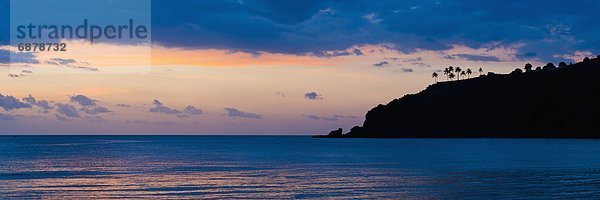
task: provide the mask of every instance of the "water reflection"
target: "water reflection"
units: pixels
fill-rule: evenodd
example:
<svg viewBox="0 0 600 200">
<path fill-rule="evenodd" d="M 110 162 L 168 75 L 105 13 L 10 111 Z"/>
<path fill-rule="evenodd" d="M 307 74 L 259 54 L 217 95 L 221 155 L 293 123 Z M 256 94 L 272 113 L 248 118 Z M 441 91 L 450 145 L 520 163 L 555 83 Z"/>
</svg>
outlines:
<svg viewBox="0 0 600 200">
<path fill-rule="evenodd" d="M 404 192 L 399 188 L 414 187 L 427 184 L 421 177 L 412 175 L 403 176 L 400 172 L 350 168 L 342 170 L 335 168 L 294 167 L 294 168 L 283 167 L 264 170 L 247 168 L 238 166 L 209 166 L 200 166 L 195 170 L 175 171 L 168 168 L 175 164 L 169 163 L 162 163 L 142 171 L 129 171 L 125 169 L 112 167 L 102 167 L 89 171 L 78 167 L 70 169 L 62 167 L 58 170 L 12 173 L 8 176 L 2 176 L 0 193 L 5 197 L 28 197 L 41 198 L 58 196 L 74 198 L 91 197 L 111 198 L 120 197 L 148 197 L 159 196 L 163 198 L 298 198 L 324 197 L 371 198 L 377 197 L 388 198 L 412 195 Z"/>
<path fill-rule="evenodd" d="M 463 156 L 458 156 L 451 152 L 433 150 L 429 155 L 422 149 L 410 147 L 415 141 L 396 141 L 368 140 L 364 141 L 314 140 L 310 138 L 174 138 L 166 137 L 126 138 L 112 138 L 80 137 L 55 139 L 46 137 L 9 139 L 0 137 L 0 195 L 4 198 L 128 198 L 201 199 L 246 198 L 254 199 L 325 198 L 394 198 L 443 199 L 496 197 L 505 198 L 545 197 L 600 198 L 600 167 L 596 160 L 564 162 L 558 165 L 547 157 L 537 161 L 538 157 L 516 157 L 504 160 L 506 167 L 494 162 L 489 153 L 466 153 L 474 145 L 440 147 L 444 142 L 431 146 L 431 140 L 415 146 L 423 148 L 453 148 Z M 570 153 L 600 152 L 595 143 L 577 143 L 582 149 L 578 152 L 571 148 Z M 506 151 L 508 144 L 496 148 Z M 542 144 L 552 149 L 557 146 Z M 511 148 L 515 155 L 519 149 Z M 561 160 L 578 158 L 573 156 Z"/>
</svg>

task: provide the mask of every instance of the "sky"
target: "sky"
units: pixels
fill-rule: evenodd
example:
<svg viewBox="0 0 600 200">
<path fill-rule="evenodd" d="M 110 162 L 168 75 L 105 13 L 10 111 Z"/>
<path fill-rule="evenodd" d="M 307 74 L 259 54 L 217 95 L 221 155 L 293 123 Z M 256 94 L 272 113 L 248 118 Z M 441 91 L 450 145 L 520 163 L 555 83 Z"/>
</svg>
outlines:
<svg viewBox="0 0 600 200">
<path fill-rule="evenodd" d="M 23 53 L 9 54 L 17 48 L 10 43 L 10 0 L 0 0 L 0 134 L 283 134 L 304 135 L 323 134 L 340 127 L 348 129 L 363 122 L 365 113 L 372 108 L 408 94 L 419 92 L 436 81 L 430 75 L 449 66 L 477 69 L 482 68 L 487 72 L 507 73 L 528 63 L 538 66 L 551 62 L 574 62 L 600 54 L 599 1 L 516 1 L 498 0 L 482 1 L 466 0 L 400 1 L 392 0 L 370 1 L 333 1 L 225 0 L 219 1 L 151 0 L 151 46 L 126 43 L 100 43 L 93 46 L 103 50 L 102 56 L 87 52 L 85 41 L 68 41 L 71 52 L 62 54 L 47 52 Z M 142 67 L 145 73 L 108 73 L 105 66 L 122 65 Z M 16 72 L 13 65 L 19 66 Z"/>
</svg>

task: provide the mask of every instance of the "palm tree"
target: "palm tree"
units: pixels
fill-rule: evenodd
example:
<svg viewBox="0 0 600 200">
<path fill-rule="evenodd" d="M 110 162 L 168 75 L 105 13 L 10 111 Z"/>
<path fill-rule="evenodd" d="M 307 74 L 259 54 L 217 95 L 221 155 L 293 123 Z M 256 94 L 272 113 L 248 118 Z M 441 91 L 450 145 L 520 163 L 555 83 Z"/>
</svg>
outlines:
<svg viewBox="0 0 600 200">
<path fill-rule="evenodd" d="M 455 74 L 454 73 L 450 73 L 448 76 L 450 80 L 454 80 L 452 79 L 455 78 Z"/>
<path fill-rule="evenodd" d="M 434 79 L 437 84 L 437 79 L 438 75 L 435 71 L 434 73 L 433 71 L 432 76 Z"/>
<path fill-rule="evenodd" d="M 457 80 L 460 80 L 460 78 L 462 70 L 460 67 L 456 67 L 455 71 L 457 75 L 458 75 Z"/>
<path fill-rule="evenodd" d="M 449 79 L 449 77 L 448 77 L 451 72 L 450 68 L 445 68 L 443 72 L 445 73 L 443 74 L 447 76 L 447 82 Z"/>
<path fill-rule="evenodd" d="M 483 72 L 484 72 L 482 68 L 479 68 L 479 70 L 480 76 L 481 76 Z"/>
<path fill-rule="evenodd" d="M 472 71 L 469 67 L 466 71 L 466 73 L 468 77 L 469 79 L 471 74 L 472 74 Z"/>
<path fill-rule="evenodd" d="M 460 75 L 464 77 L 465 75 L 466 77 L 466 72 L 465 71 L 461 71 Z"/>
</svg>

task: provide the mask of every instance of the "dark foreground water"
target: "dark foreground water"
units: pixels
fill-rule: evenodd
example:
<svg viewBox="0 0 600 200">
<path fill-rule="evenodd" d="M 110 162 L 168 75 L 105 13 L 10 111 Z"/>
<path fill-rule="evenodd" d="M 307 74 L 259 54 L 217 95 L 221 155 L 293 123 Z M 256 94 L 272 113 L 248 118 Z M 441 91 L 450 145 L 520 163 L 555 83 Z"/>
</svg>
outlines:
<svg viewBox="0 0 600 200">
<path fill-rule="evenodd" d="M 90 197 L 109 198 L 120 197 L 127 198 L 136 197 L 186 199 L 211 198 L 307 198 L 405 198 L 436 199 L 479 198 L 483 199 L 550 198 L 575 198 L 600 199 L 600 140 L 482 139 L 314 139 L 307 137 L 178 136 L 41 136 L 29 137 L 0 136 L 0 198 L 79 198 Z"/>
</svg>

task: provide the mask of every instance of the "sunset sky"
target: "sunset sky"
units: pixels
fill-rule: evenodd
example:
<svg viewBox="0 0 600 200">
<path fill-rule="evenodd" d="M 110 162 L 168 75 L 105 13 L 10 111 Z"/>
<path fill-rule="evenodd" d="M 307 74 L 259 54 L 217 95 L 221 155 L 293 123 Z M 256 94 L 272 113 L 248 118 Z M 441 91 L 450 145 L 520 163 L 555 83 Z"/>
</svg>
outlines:
<svg viewBox="0 0 600 200">
<path fill-rule="evenodd" d="M 400 1 L 394 0 L 366 1 L 262 1 L 240 0 L 207 1 L 181 0 L 175 1 L 151 0 L 152 47 L 135 44 L 115 43 L 94 44 L 103 54 L 86 53 L 85 41 L 62 41 L 69 44 L 70 52 L 58 54 L 52 52 L 22 53 L 11 59 L 9 53 L 17 50 L 10 42 L 10 0 L 0 0 L 0 134 L 323 134 L 340 127 L 347 129 L 362 124 L 366 111 L 379 104 L 383 104 L 407 94 L 419 92 L 434 82 L 430 74 L 450 66 L 505 73 L 529 63 L 539 66 L 549 62 L 578 62 L 587 56 L 594 57 L 600 53 L 599 1 L 555 2 L 537 1 L 476 1 L 468 0 Z M 127 73 L 110 71 L 120 65 L 134 67 L 144 73 Z"/>
</svg>

